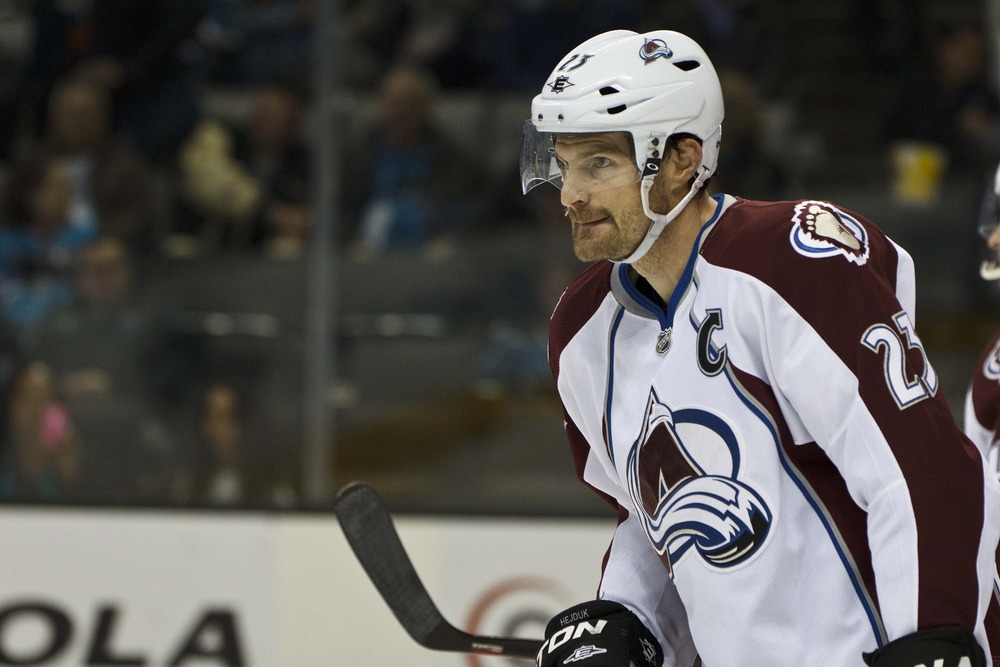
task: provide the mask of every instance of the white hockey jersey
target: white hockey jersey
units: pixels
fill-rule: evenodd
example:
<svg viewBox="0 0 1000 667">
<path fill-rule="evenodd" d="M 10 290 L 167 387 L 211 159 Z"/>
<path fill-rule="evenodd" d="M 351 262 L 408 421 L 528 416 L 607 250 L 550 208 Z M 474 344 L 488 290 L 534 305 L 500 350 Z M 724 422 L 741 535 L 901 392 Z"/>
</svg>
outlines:
<svg viewBox="0 0 1000 667">
<path fill-rule="evenodd" d="M 968 388 L 966 396 L 964 414 L 964 431 L 987 458 L 994 473 L 1000 476 L 1000 449 L 997 445 L 998 430 L 1000 430 L 1000 331 L 997 331 L 982 351 Z"/>
<path fill-rule="evenodd" d="M 997 440 L 1000 429 L 1000 331 L 996 331 L 984 348 L 974 369 L 966 395 L 963 418 L 965 433 L 986 458 L 988 468 L 1000 479 L 1000 447 Z M 1000 665 L 1000 578 L 995 581 L 992 599 L 986 616 L 986 629 L 994 654 L 994 662 Z"/>
<path fill-rule="evenodd" d="M 629 605 L 660 637 L 669 667 L 690 667 L 698 654 L 706 667 L 819 667 L 863 665 L 861 654 L 915 630 L 954 624 L 971 628 L 985 647 L 984 615 L 990 595 L 1000 507 L 1000 491 L 978 452 L 957 426 L 914 329 L 914 278 L 911 258 L 867 220 L 823 201 L 758 202 L 716 195 L 717 210 L 701 231 L 682 279 L 666 305 L 635 284 L 628 266 L 599 261 L 579 276 L 561 297 L 551 319 L 549 359 L 564 407 L 567 432 L 579 476 L 618 509 L 620 521 L 605 560 L 599 595 Z"/>
</svg>

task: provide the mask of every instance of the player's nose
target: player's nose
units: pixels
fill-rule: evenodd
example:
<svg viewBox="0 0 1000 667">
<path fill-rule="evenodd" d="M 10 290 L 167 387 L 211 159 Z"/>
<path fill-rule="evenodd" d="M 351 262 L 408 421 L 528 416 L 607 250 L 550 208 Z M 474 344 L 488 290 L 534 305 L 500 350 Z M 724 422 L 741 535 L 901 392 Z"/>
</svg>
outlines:
<svg viewBox="0 0 1000 667">
<path fill-rule="evenodd" d="M 590 194 L 585 189 L 580 187 L 572 180 L 568 180 L 564 182 L 560 192 L 560 200 L 562 205 L 567 208 L 583 206 L 590 202 Z"/>
</svg>

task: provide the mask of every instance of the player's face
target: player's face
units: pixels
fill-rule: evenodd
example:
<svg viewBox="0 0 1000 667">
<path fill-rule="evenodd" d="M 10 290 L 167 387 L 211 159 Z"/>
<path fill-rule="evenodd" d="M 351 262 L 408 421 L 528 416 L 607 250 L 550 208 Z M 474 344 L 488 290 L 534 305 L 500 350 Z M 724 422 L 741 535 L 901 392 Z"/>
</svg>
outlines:
<svg viewBox="0 0 1000 667">
<path fill-rule="evenodd" d="M 561 203 L 565 206 L 571 223 L 574 252 L 582 261 L 615 260 L 625 258 L 638 246 L 651 223 L 643 211 L 637 175 L 638 171 L 632 156 L 630 136 L 622 131 L 613 133 L 561 135 L 556 140 L 555 153 L 563 175 L 563 185 L 561 189 Z"/>
<path fill-rule="evenodd" d="M 984 260 L 980 266 L 980 276 L 985 280 L 993 281 L 1000 280 L 1000 225 L 985 224 L 981 224 L 979 228 L 980 234 L 985 238 L 987 245 L 994 254 L 993 258 Z"/>
<path fill-rule="evenodd" d="M 987 239 L 987 244 L 989 248 L 1000 255 L 1000 225 L 999 227 L 994 228 L 990 234 Z"/>
</svg>

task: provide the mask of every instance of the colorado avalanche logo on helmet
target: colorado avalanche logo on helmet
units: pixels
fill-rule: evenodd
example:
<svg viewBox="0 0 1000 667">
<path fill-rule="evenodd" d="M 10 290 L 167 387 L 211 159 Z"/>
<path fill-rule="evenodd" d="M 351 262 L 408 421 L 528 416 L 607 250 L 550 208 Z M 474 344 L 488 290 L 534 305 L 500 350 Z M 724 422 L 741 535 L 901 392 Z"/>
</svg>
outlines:
<svg viewBox="0 0 1000 667">
<path fill-rule="evenodd" d="M 646 38 L 643 45 L 640 49 L 640 57 L 644 60 L 647 65 L 659 58 L 669 58 L 673 56 L 673 51 L 669 48 L 664 40 L 658 38 L 654 39 L 650 39 Z"/>
<path fill-rule="evenodd" d="M 860 266 L 866 264 L 869 254 L 868 234 L 864 227 L 857 219 L 829 203 L 809 200 L 801 202 L 795 206 L 790 237 L 793 248 L 801 255 L 812 258 L 819 258 L 841 255 L 851 262 Z"/>
<path fill-rule="evenodd" d="M 710 567 L 725 569 L 746 562 L 764 546 L 773 520 L 773 514 L 759 493 L 737 478 L 740 471 L 740 447 L 735 432 L 723 418 L 706 410 L 694 408 L 673 410 L 659 400 L 655 390 L 651 388 L 641 432 L 629 452 L 627 463 L 628 490 L 647 535 L 664 562 L 671 570 L 683 555 L 693 548 Z M 695 439 L 698 445 L 697 453 L 685 446 L 679 431 Z"/>
</svg>

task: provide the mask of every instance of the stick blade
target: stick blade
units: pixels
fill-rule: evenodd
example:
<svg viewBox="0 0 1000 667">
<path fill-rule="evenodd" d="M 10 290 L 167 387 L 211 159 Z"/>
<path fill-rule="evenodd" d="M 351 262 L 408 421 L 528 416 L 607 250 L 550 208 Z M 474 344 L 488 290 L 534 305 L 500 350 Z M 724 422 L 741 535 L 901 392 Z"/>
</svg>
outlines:
<svg viewBox="0 0 1000 667">
<path fill-rule="evenodd" d="M 517 657 L 532 660 L 541 647 L 542 640 L 472 635 L 452 626 L 439 611 L 420 579 L 401 542 L 393 524 L 391 516 L 377 492 L 370 485 L 355 483 L 342 489 L 334 503 L 334 509 L 346 538 L 356 556 L 383 599 L 409 635 L 420 645 L 435 650 Z"/>
<path fill-rule="evenodd" d="M 335 512 L 350 546 L 378 591 L 401 624 L 418 643 L 425 645 L 436 628 L 446 622 L 418 577 L 391 521 L 391 516 L 377 492 L 370 486 L 359 483 L 348 486 L 339 493 L 334 505 Z"/>
</svg>

